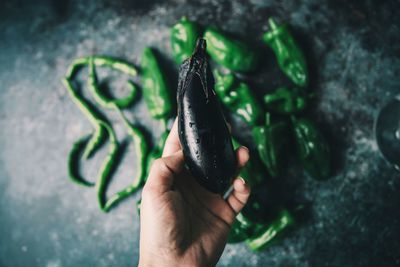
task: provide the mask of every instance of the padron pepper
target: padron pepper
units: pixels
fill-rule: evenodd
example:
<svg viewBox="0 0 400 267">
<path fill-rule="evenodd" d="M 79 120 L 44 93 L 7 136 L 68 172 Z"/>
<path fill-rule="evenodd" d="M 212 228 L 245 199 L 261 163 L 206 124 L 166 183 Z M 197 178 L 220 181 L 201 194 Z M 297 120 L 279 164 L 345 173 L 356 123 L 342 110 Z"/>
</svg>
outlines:
<svg viewBox="0 0 400 267">
<path fill-rule="evenodd" d="M 234 71 L 245 72 L 251 71 L 255 69 L 258 63 L 258 56 L 254 49 L 250 47 L 241 41 L 232 39 L 226 36 L 213 28 L 207 28 L 204 34 L 204 38 L 206 39 L 207 43 L 207 52 L 214 61 L 225 67 Z"/>
<path fill-rule="evenodd" d="M 206 53 L 206 41 L 203 39 L 198 39 L 195 50 L 191 57 L 183 62 L 180 68 L 177 94 L 178 112 L 178 133 L 186 164 L 197 182 L 211 192 L 222 194 L 228 189 L 236 173 L 237 167 L 237 161 L 235 152 L 232 143 L 230 133 L 216 95 L 214 89 L 214 83 L 211 71 L 208 65 L 208 59 Z"/>
<path fill-rule="evenodd" d="M 297 144 L 298 156 L 301 162 L 303 167 L 308 174 L 315 179 L 319 180 L 323 180 L 329 178 L 331 171 L 331 163 L 330 150 L 329 146 L 319 130 L 314 123 L 307 119 L 303 118 L 296 119 L 293 115 L 292 122 L 296 143 Z"/>
<path fill-rule="evenodd" d="M 253 94 L 247 84 L 238 81 L 238 80 L 233 73 L 229 73 L 225 75 L 222 74 L 216 70 L 214 71 L 215 83 L 215 90 L 219 98 L 224 105 L 233 113 L 237 115 L 250 125 L 254 126 L 258 124 L 261 120 L 262 114 L 262 108 Z"/>
<path fill-rule="evenodd" d="M 263 226 L 262 224 L 255 223 L 250 220 L 243 215 L 242 213 L 238 213 L 232 226 L 231 227 L 228 237 L 228 243 L 236 243 L 244 241 L 250 238 L 260 231 L 259 230 L 264 227 Z"/>
<path fill-rule="evenodd" d="M 173 55 L 176 62 L 180 64 L 186 59 L 191 56 L 196 44 L 197 39 L 200 37 L 200 31 L 199 26 L 195 23 L 187 19 L 187 17 L 182 17 L 180 21 L 171 28 L 171 34 L 170 32 L 171 40 L 171 46 Z"/>
<path fill-rule="evenodd" d="M 281 87 L 272 93 L 264 95 L 264 98 L 263 98 L 265 106 L 268 110 L 281 114 L 292 114 L 300 112 L 306 107 L 307 101 L 307 97 L 300 89 L 296 88 L 289 89 L 285 87 Z"/>
<path fill-rule="evenodd" d="M 270 113 L 267 113 L 265 125 L 259 126 L 253 128 L 253 136 L 256 143 L 259 154 L 262 161 L 267 168 L 271 176 L 275 177 L 279 175 L 281 169 L 282 169 L 285 159 L 284 154 L 285 147 L 287 144 L 287 131 L 288 127 L 285 121 L 278 121 L 276 122 L 272 120 Z"/>
<path fill-rule="evenodd" d="M 172 114 L 173 110 L 173 102 L 170 89 L 166 77 L 162 70 L 159 62 L 153 49 L 147 47 L 144 50 L 141 63 L 142 85 L 144 99 L 146 103 L 151 116 L 156 119 L 161 119 L 165 120 L 169 118 Z"/>
<path fill-rule="evenodd" d="M 250 249 L 254 251 L 258 251 L 264 249 L 274 241 L 292 226 L 294 225 L 294 219 L 291 213 L 287 209 L 281 210 L 276 219 L 275 219 L 261 230 L 259 232 L 258 236 L 250 239 L 246 240 L 246 242 Z"/>
<path fill-rule="evenodd" d="M 301 87 L 306 87 L 308 84 L 308 73 L 306 61 L 303 53 L 285 24 L 278 26 L 274 20 L 270 17 L 269 22 L 270 30 L 263 35 L 263 39 L 266 44 L 273 50 L 276 57 L 279 65 L 281 69 L 292 82 Z"/>
</svg>

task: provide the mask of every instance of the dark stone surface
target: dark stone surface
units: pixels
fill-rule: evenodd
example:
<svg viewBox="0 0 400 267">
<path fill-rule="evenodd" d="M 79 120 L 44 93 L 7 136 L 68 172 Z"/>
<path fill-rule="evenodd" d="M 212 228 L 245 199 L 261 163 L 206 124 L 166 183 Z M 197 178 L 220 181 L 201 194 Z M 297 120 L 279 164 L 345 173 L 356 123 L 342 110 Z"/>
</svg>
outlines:
<svg viewBox="0 0 400 267">
<path fill-rule="evenodd" d="M 69 182 L 66 175 L 66 157 L 72 143 L 79 137 L 91 131 L 90 125 L 69 98 L 60 81 L 71 61 L 76 57 L 95 53 L 123 57 L 138 64 L 143 47 L 150 45 L 158 48 L 167 56 L 170 51 L 168 30 L 180 16 L 186 15 L 204 25 L 215 25 L 226 31 L 254 41 L 255 45 L 261 47 L 261 34 L 265 29 L 267 17 L 273 16 L 289 22 L 306 53 L 311 66 L 312 80 L 311 89 L 316 92 L 315 108 L 309 111 L 324 130 L 334 148 L 336 175 L 326 182 L 317 182 L 302 174 L 296 166 L 287 174 L 288 190 L 297 199 L 311 203 L 311 217 L 302 225 L 286 237 L 283 242 L 261 253 L 251 253 L 244 244 L 228 245 L 218 266 L 400 266 L 400 224 L 399 217 L 400 195 L 400 175 L 380 157 L 373 135 L 373 123 L 378 111 L 387 101 L 400 92 L 400 33 L 397 12 L 400 7 L 399 1 L 317 1 L 263 1 L 259 0 L 237 1 L 127 1 L 69 1 L 43 0 L 39 1 L 0 1 L 0 262 L 0 266 L 134 266 L 138 259 L 138 218 L 134 205 L 137 194 L 108 214 L 98 211 L 94 190 L 81 188 Z M 256 91 L 270 90 L 287 82 L 277 70 L 274 58 L 265 48 L 265 67 L 250 80 Z M 132 146 L 110 187 L 113 192 L 127 183 L 134 173 Z M 129 111 L 130 117 L 157 133 L 160 125 L 149 118 L 145 106 L 141 103 Z M 95 175 L 103 152 L 86 165 L 88 175 Z M 110 115 L 121 138 L 126 137 L 121 123 Z"/>
</svg>

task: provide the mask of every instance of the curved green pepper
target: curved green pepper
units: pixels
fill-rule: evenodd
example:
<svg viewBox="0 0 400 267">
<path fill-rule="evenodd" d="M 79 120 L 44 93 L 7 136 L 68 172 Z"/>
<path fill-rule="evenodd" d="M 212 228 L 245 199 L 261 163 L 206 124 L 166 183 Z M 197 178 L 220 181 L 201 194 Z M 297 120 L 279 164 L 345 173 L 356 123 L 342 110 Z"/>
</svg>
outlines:
<svg viewBox="0 0 400 267">
<path fill-rule="evenodd" d="M 259 154 L 262 161 L 267 168 L 271 176 L 275 177 L 278 176 L 281 169 L 283 165 L 285 159 L 283 156 L 284 150 L 287 143 L 286 138 L 287 125 L 284 121 L 272 122 L 269 113 L 267 113 L 266 118 L 266 122 L 265 126 L 260 126 L 253 128 L 253 136 L 256 143 Z"/>
<path fill-rule="evenodd" d="M 83 178 L 79 171 L 79 162 L 82 151 L 87 145 L 90 137 L 90 135 L 79 139 L 74 143 L 68 155 L 68 174 L 70 179 L 74 182 L 80 185 L 89 187 L 94 186 L 94 183 L 88 181 Z"/>
<path fill-rule="evenodd" d="M 254 49 L 239 41 L 231 39 L 219 32 L 213 28 L 207 28 L 204 34 L 204 38 L 206 39 L 207 43 L 207 51 L 211 58 L 218 63 L 223 66 L 234 71 L 246 72 L 254 70 L 258 63 L 258 59 L 257 54 Z"/>
<path fill-rule="evenodd" d="M 303 110 L 306 106 L 307 102 L 307 98 L 298 88 L 294 88 L 291 90 L 285 87 L 279 87 L 275 92 L 265 95 L 263 100 L 267 109 L 281 114 L 292 114 L 297 113 Z"/>
<path fill-rule="evenodd" d="M 89 64 L 92 59 L 95 66 L 102 66 L 121 71 L 131 76 L 137 76 L 137 71 L 136 67 L 132 64 L 116 58 L 107 56 L 89 56 L 75 59 L 69 67 L 67 71 L 66 78 L 71 80 L 78 70 L 84 66 Z"/>
<path fill-rule="evenodd" d="M 107 200 L 104 206 L 103 210 L 107 212 L 115 205 L 138 190 L 143 183 L 145 179 L 146 171 L 146 160 L 148 152 L 148 147 L 146 139 L 143 132 L 139 128 L 132 125 L 129 122 L 120 109 L 117 109 L 125 125 L 128 130 L 128 133 L 132 138 L 135 146 L 137 159 L 137 170 L 136 177 L 133 183 L 116 193 Z"/>
<path fill-rule="evenodd" d="M 235 76 L 231 73 L 224 75 L 217 71 L 214 71 L 215 83 L 215 91 L 222 103 L 233 113 L 237 115 L 250 125 L 254 126 L 261 121 L 262 112 L 262 108 L 253 94 L 247 84 L 238 81 Z"/>
<path fill-rule="evenodd" d="M 101 120 L 100 116 L 94 111 L 87 101 L 82 98 L 78 93 L 76 89 L 72 84 L 71 79 L 67 78 L 63 78 L 62 81 L 63 84 L 67 90 L 70 96 L 73 101 L 87 118 L 93 126 L 95 130 L 94 133 L 90 138 L 88 142 L 85 147 L 83 154 L 83 158 L 89 158 L 93 155 L 95 151 L 101 147 L 105 140 L 106 134 L 104 128 L 99 123 Z"/>
<path fill-rule="evenodd" d="M 294 219 L 288 210 L 284 209 L 278 214 L 278 217 L 269 224 L 265 226 L 259 233 L 258 237 L 252 237 L 251 239 L 245 240 L 250 249 L 254 251 L 258 251 L 264 249 L 274 241 L 292 226 L 294 225 Z"/>
<path fill-rule="evenodd" d="M 292 81 L 292 82 L 301 87 L 307 86 L 308 82 L 308 74 L 307 65 L 303 53 L 298 45 L 289 31 L 287 26 L 283 25 L 277 26 L 275 21 L 271 18 L 269 21 L 270 31 L 269 31 L 263 35 L 263 39 L 266 44 L 273 50 L 276 56 L 279 65 L 281 69 Z"/>
<path fill-rule="evenodd" d="M 197 24 L 193 22 L 188 20 L 186 17 L 182 17 L 180 21 L 171 28 L 171 46 L 174 58 L 177 63 L 180 64 L 186 59 L 191 56 L 194 50 L 197 40 L 200 36 L 200 32 L 199 28 Z"/>
<path fill-rule="evenodd" d="M 154 52 L 151 48 L 145 48 L 143 53 L 142 60 L 142 83 L 143 93 L 144 99 L 146 103 L 151 116 L 156 119 L 168 119 L 172 115 L 173 109 L 173 103 L 170 89 L 167 81 Z"/>
<path fill-rule="evenodd" d="M 331 173 L 330 150 L 329 146 L 320 132 L 314 124 L 310 121 L 304 118 L 297 119 L 294 117 L 292 117 L 292 123 L 294 130 L 295 138 L 297 146 L 298 152 L 298 156 L 301 162 L 303 167 L 306 171 L 312 178 L 319 180 L 327 179 Z"/>
<path fill-rule="evenodd" d="M 120 108 L 125 108 L 131 105 L 138 95 L 138 89 L 132 81 L 127 81 L 130 88 L 130 93 L 126 97 L 114 99 L 109 97 L 103 93 L 100 89 L 98 85 L 96 70 L 95 69 L 94 58 L 89 59 L 88 87 L 94 98 L 100 105 L 106 108 L 113 109 L 115 105 Z"/>
</svg>

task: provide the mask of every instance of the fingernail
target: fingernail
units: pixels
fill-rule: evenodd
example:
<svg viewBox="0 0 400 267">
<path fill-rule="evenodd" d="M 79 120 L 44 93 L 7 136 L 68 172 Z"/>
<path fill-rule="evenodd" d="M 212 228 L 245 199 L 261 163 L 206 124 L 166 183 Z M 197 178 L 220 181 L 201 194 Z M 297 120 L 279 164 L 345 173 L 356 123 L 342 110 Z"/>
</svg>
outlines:
<svg viewBox="0 0 400 267">
<path fill-rule="evenodd" d="M 244 178 L 240 177 L 239 178 L 243 184 L 244 186 L 246 183 L 246 182 Z"/>
</svg>

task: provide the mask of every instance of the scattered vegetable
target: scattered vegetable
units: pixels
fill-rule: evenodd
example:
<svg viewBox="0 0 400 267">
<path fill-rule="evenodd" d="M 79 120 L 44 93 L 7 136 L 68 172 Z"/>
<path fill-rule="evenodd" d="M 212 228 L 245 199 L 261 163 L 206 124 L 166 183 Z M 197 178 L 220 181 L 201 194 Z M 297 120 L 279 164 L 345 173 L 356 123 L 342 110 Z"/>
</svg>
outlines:
<svg viewBox="0 0 400 267">
<path fill-rule="evenodd" d="M 278 176 L 286 160 L 284 154 L 287 142 L 287 125 L 285 121 L 272 121 L 271 116 L 268 112 L 266 115 L 266 121 L 264 126 L 258 126 L 253 129 L 253 137 L 256 142 L 258 151 L 261 159 L 267 168 L 271 176 L 275 177 Z"/>
<path fill-rule="evenodd" d="M 274 20 L 275 19 L 269 18 L 269 24 L 270 30 L 263 35 L 263 40 L 274 52 L 281 70 L 290 78 L 292 82 L 296 84 L 297 86 L 304 87 L 308 85 L 308 72 L 306 62 L 303 53 L 291 34 L 288 29 L 287 25 L 282 25 L 278 26 Z"/>
<path fill-rule="evenodd" d="M 167 80 L 153 49 L 149 48 L 145 48 L 143 53 L 142 60 L 142 73 L 142 81 L 143 93 L 144 99 L 147 105 L 151 116 L 156 119 L 161 119 L 165 120 L 171 117 L 173 110 L 173 103 L 171 93 Z"/>
<path fill-rule="evenodd" d="M 274 112 L 281 114 L 293 114 L 303 111 L 307 104 L 307 97 L 301 90 L 297 88 L 289 89 L 285 87 L 281 87 L 272 93 L 264 95 L 264 102 L 267 109 Z"/>
<path fill-rule="evenodd" d="M 195 48 L 196 42 L 200 35 L 200 31 L 199 26 L 195 23 L 187 19 L 187 17 L 182 17 L 180 21 L 172 27 L 170 37 L 171 35 L 171 46 L 173 55 L 176 62 L 180 64 L 186 59 L 190 57 Z"/>
<path fill-rule="evenodd" d="M 263 113 L 262 114 L 262 109 L 255 97 L 252 93 L 248 85 L 242 82 L 238 82 L 233 73 L 230 73 L 226 75 L 222 75 L 218 70 L 214 71 L 215 83 L 215 90 L 219 98 L 224 105 L 233 113 L 237 115 L 250 125 L 255 126 L 261 121 Z"/>
<path fill-rule="evenodd" d="M 206 39 L 207 43 L 207 51 L 211 58 L 218 63 L 225 67 L 234 71 L 247 72 L 254 70 L 257 66 L 258 62 L 258 56 L 255 50 L 240 41 L 229 38 L 213 28 L 207 28 L 204 34 L 204 38 Z"/>
<path fill-rule="evenodd" d="M 298 152 L 298 156 L 304 168 L 308 174 L 312 177 L 318 180 L 323 180 L 328 178 L 331 173 L 330 150 L 329 146 L 320 132 L 314 123 L 307 119 L 303 118 L 298 119 L 292 116 L 292 123 L 294 131 Z"/>
</svg>

